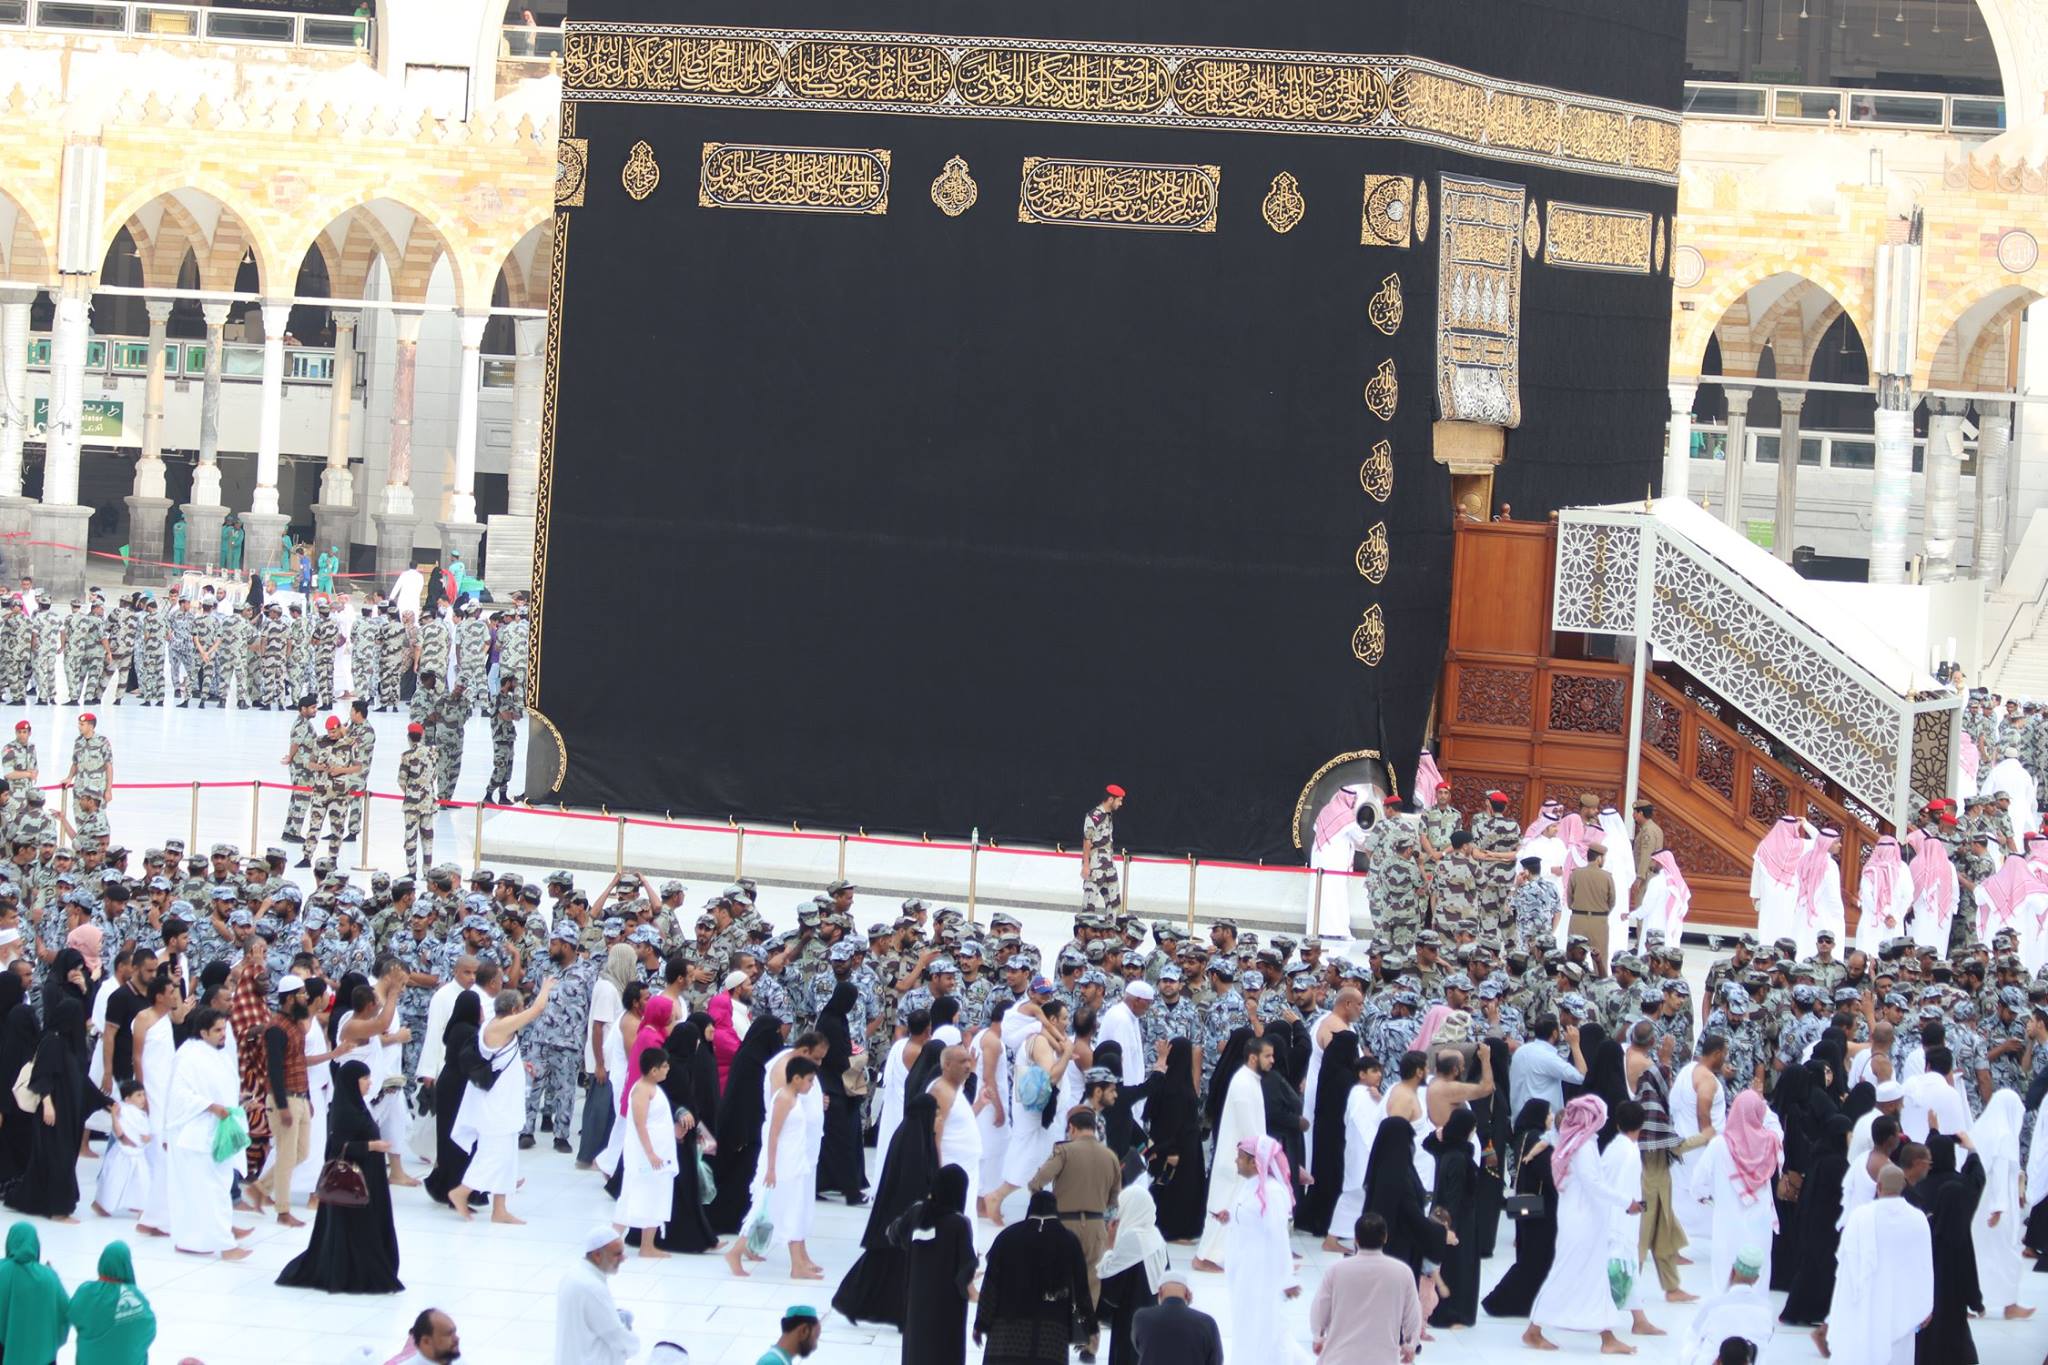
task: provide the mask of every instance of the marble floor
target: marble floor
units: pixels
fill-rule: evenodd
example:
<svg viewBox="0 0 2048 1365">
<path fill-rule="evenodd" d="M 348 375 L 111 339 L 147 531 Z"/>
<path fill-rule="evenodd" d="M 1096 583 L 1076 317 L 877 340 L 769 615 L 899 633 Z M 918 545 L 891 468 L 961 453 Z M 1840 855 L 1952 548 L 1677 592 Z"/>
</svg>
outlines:
<svg viewBox="0 0 2048 1365">
<path fill-rule="evenodd" d="M 464 1224 L 414 1190 L 397 1191 L 397 1224 L 407 1290 L 388 1298 L 338 1298 L 274 1286 L 276 1273 L 305 1246 L 307 1233 L 262 1222 L 247 1243 L 255 1254 L 237 1265 L 179 1255 L 163 1239 L 135 1237 L 128 1222 L 85 1216 L 75 1227 L 37 1221 L 46 1258 L 70 1286 L 91 1275 L 101 1246 L 116 1235 L 127 1238 L 161 1326 L 152 1359 L 223 1365 L 383 1361 L 399 1349 L 406 1326 L 423 1307 L 438 1306 L 456 1317 L 466 1360 L 511 1364 L 551 1359 L 555 1283 L 576 1258 L 585 1228 L 610 1212 L 596 1178 L 543 1146 L 526 1155 L 527 1187 L 513 1202 L 527 1227 Z M 120 792 L 109 812 L 116 840 L 138 850 L 170 836 L 248 846 L 275 843 L 285 811 L 283 793 L 251 794 L 251 779 L 280 780 L 289 716 L 251 711 L 140 709 L 131 704 L 98 708 L 102 730 L 114 743 L 117 782 L 166 784 L 163 788 Z M 771 1265 L 735 1282 L 716 1258 L 629 1261 L 613 1284 L 618 1303 L 636 1313 L 642 1341 L 674 1340 L 697 1362 L 752 1363 L 773 1339 L 784 1304 L 828 1301 L 832 1284 L 856 1256 L 866 1211 L 821 1204 L 811 1249 L 833 1280 L 795 1285 Z M 1473 1329 L 1443 1333 L 1423 1351 L 1424 1361 L 1502 1361 L 1527 1358 L 1517 1340 L 1523 1324 L 1484 1319 Z M 2038 1365 L 2048 1353 L 2048 1313 L 2039 1322 L 1978 1324 L 1979 1357 L 1990 1365 Z M 831 1318 L 818 1360 L 879 1365 L 900 1356 L 897 1335 Z M 0 717 L 0 731 L 24 715 L 34 726 L 47 782 L 66 768 L 76 709 L 32 707 Z M 1671 1337 L 1638 1340 L 1643 1361 L 1676 1361 L 1691 1310 L 1659 1305 L 1651 1316 Z M 392 791 L 405 718 L 380 715 L 372 788 Z M 396 865 L 400 836 L 394 808 L 379 802 L 372 817 L 368 867 Z M 475 800 L 488 774 L 489 746 L 485 722 L 473 720 L 458 798 Z M 466 862 L 477 826 L 466 811 L 443 816 L 436 857 Z M 1287 1311 L 1294 1335 L 1306 1341 L 1306 1307 L 1328 1258 L 1301 1239 L 1303 1298 Z M 1230 1341 L 1229 1307 L 1222 1277 L 1195 1276 L 1197 1305 L 1216 1315 Z M 1766 1347 L 1767 1362 L 1818 1359 L 1805 1334 L 1795 1331 Z M 1026 933 L 1044 945 L 1065 937 L 1064 916 L 1026 910 Z M 2023 1301 L 2048 1307 L 2048 1275 L 2026 1276 Z M 1510 1262 L 1511 1234 L 1504 1231 L 1500 1251 L 1483 1272 L 1489 1287 Z M 1594 1338 L 1560 1335 L 1564 1356 L 1593 1354 Z M 1273 1344 L 1231 1345 L 1232 1362 L 1257 1360 Z M 1704 1265 L 1686 1270 L 1686 1287 L 1706 1293 Z M 1689 974 L 1703 976 L 1708 955 L 1695 949 Z M 201 789 L 195 818 L 191 783 L 236 784 Z M 1175 1263 L 1186 1264 L 1191 1248 L 1173 1248 Z M 978 1237 L 984 1248 L 994 1230 L 981 1223 Z M 712 887 L 691 885 L 693 905 Z M 522 868 L 535 881 L 548 869 Z M 90 1189 L 93 1162 L 80 1175 Z"/>
</svg>

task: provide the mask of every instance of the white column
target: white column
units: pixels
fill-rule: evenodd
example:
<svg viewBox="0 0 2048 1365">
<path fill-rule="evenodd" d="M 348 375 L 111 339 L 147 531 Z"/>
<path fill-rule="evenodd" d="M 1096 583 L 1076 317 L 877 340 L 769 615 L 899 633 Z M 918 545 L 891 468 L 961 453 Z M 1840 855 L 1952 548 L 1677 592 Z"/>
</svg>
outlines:
<svg viewBox="0 0 2048 1365">
<path fill-rule="evenodd" d="M 1739 531 L 1744 528 L 1743 499 L 1746 447 L 1746 423 L 1747 407 L 1753 392 L 1750 388 L 1727 385 L 1724 389 L 1727 411 L 1724 474 L 1724 498 L 1723 521 Z"/>
<path fill-rule="evenodd" d="M 453 463 L 452 491 L 448 516 L 451 523 L 473 523 L 477 520 L 474 492 L 479 394 L 481 364 L 480 348 L 488 315 L 463 314 L 459 319 L 461 355 L 458 383 L 458 406 Z"/>
<path fill-rule="evenodd" d="M 2011 428 L 2011 404 L 2003 402 L 1980 402 L 1977 477 L 1978 507 L 1973 554 L 1975 575 L 1994 590 L 2002 580 L 2005 552 L 2006 484 Z"/>
<path fill-rule="evenodd" d="M 1869 582 L 1883 584 L 1900 584 L 1906 581 L 1907 521 L 1915 397 L 1903 376 L 1880 375 L 1879 380 L 1879 404 L 1874 418 L 1875 456 Z"/>
<path fill-rule="evenodd" d="M 85 359 L 89 329 L 90 276 L 66 275 L 57 294 L 53 325 L 50 394 L 45 435 L 45 456 L 42 503 L 53 506 L 77 505 Z"/>
<path fill-rule="evenodd" d="M 1778 448 L 1779 462 L 1777 470 L 1776 517 L 1773 546 L 1776 557 L 1790 563 L 1797 535 L 1798 474 L 1801 439 L 1800 420 L 1805 394 L 1794 390 L 1779 390 L 1777 395 L 1781 413 Z"/>
<path fill-rule="evenodd" d="M 282 388 L 285 361 L 283 338 L 290 311 L 290 303 L 265 303 L 260 307 L 264 336 L 257 450 L 256 486 L 253 493 L 251 510 L 260 515 L 276 514 L 279 510 L 278 480 L 281 449 Z"/>
<path fill-rule="evenodd" d="M 356 331 L 360 318 L 358 313 L 336 311 L 332 316 L 335 331 L 329 432 L 326 462 L 321 479 L 320 502 L 329 505 L 352 505 L 354 500 L 353 478 L 349 466 L 355 366 Z"/>
<path fill-rule="evenodd" d="M 1689 478 L 1691 457 L 1692 411 L 1697 391 L 1697 383 L 1674 381 L 1668 384 L 1670 403 L 1669 440 L 1663 475 L 1662 496 L 1680 498 L 1689 497 Z"/>
<path fill-rule="evenodd" d="M 1931 398 L 1924 468 L 1925 490 L 1923 534 L 1924 555 L 1923 582 L 1946 582 L 1954 580 L 1958 537 L 1962 430 L 1966 401 L 1950 398 Z"/>
<path fill-rule="evenodd" d="M 515 322 L 517 352 L 514 373 L 514 414 L 511 451 L 508 469 L 508 516 L 530 518 L 537 514 L 538 462 L 544 370 L 542 352 L 548 322 L 543 318 L 521 318 Z"/>
<path fill-rule="evenodd" d="M 377 572 L 393 576 L 409 564 L 417 522 L 411 485 L 411 457 L 417 350 L 422 318 L 418 312 L 402 311 L 393 314 L 394 342 L 391 409 L 387 463 L 387 480 L 372 516 L 378 533 Z"/>
<path fill-rule="evenodd" d="M 166 371 L 167 324 L 173 307 L 170 301 L 148 301 L 145 305 L 149 321 L 149 351 L 146 374 L 144 422 L 141 454 L 137 464 L 132 492 L 136 497 L 163 498 L 166 492 L 165 467 L 161 456 L 163 436 Z"/>
<path fill-rule="evenodd" d="M 28 338 L 31 308 L 39 289 L 0 286 L 0 498 L 19 498 L 22 486 L 22 447 L 32 415 L 32 404 L 28 389 Z"/>
<path fill-rule="evenodd" d="M 201 309 L 206 328 L 206 346 L 202 385 L 202 399 L 198 454 L 192 482 L 192 504 L 202 507 L 217 507 L 222 504 L 218 452 L 224 345 L 224 327 L 230 309 L 227 304 L 203 303 Z"/>
</svg>

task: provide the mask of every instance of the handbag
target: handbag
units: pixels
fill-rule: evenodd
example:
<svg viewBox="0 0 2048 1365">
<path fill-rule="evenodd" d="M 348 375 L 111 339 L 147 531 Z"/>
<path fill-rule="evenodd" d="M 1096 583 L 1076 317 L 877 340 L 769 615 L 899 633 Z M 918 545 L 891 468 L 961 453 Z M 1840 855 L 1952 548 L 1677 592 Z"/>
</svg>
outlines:
<svg viewBox="0 0 2048 1365">
<path fill-rule="evenodd" d="M 370 1198 L 364 1173 L 356 1163 L 342 1158 L 328 1160 L 323 1166 L 316 1182 L 315 1195 L 321 1203 L 337 1207 L 359 1208 L 368 1204 Z"/>
<path fill-rule="evenodd" d="M 867 1095 L 869 1090 L 869 1076 L 866 1064 L 866 1054 L 860 1054 L 850 1059 L 843 1077 L 844 1088 L 847 1095 L 858 1097 Z"/>
<path fill-rule="evenodd" d="M 1544 1197 L 1539 1194 L 1525 1194 L 1517 1193 L 1506 1197 L 1503 1202 L 1503 1209 L 1509 1218 L 1519 1221 L 1542 1216 L 1544 1210 Z"/>
<path fill-rule="evenodd" d="M 30 1086 L 33 1064 L 32 1060 L 23 1065 L 13 1083 L 12 1092 L 16 1104 L 23 1112 L 34 1112 L 40 1103 L 42 1098 Z"/>
</svg>

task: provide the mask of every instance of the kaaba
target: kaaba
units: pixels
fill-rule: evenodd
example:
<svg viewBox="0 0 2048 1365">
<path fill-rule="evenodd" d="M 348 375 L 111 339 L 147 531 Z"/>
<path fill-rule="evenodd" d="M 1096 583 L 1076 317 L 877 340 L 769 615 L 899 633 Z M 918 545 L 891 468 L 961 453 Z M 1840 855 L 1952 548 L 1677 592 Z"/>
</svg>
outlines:
<svg viewBox="0 0 2048 1365">
<path fill-rule="evenodd" d="M 937 5 L 926 0 L 581 0 L 566 31 L 529 702 L 554 740 L 533 790 L 582 806 L 1019 842 L 1071 843 L 1106 782 L 1131 792 L 1118 833 L 1144 851 L 1297 862 L 1297 814 L 1317 777 L 1364 757 L 1408 773 L 1425 738 L 1446 637 L 1454 518 L 1638 498 L 1658 478 L 1664 417 L 1685 6 L 1675 0 L 1179 0 Z"/>
</svg>

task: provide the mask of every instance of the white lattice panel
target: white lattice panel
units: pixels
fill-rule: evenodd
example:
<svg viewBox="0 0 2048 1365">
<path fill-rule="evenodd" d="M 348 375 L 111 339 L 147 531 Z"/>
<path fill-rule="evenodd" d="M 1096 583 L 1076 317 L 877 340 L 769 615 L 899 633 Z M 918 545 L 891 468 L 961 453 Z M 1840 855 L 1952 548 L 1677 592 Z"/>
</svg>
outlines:
<svg viewBox="0 0 2048 1365">
<path fill-rule="evenodd" d="M 1560 516 L 1553 601 L 1554 629 L 1600 634 L 1637 635 L 1642 634 L 1638 585 L 1644 532 L 1639 526 Z"/>
</svg>

